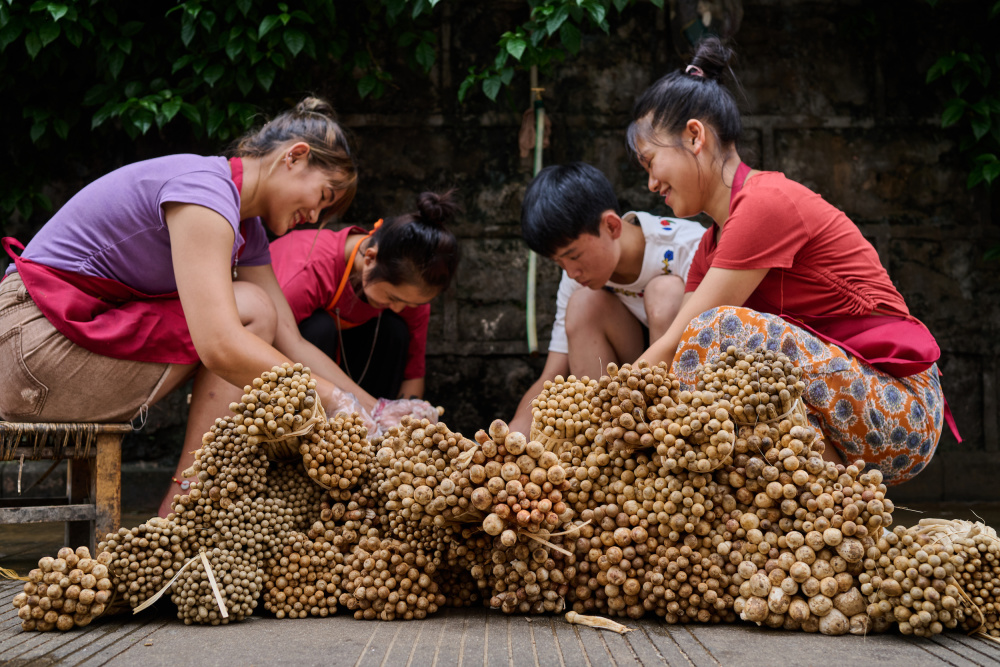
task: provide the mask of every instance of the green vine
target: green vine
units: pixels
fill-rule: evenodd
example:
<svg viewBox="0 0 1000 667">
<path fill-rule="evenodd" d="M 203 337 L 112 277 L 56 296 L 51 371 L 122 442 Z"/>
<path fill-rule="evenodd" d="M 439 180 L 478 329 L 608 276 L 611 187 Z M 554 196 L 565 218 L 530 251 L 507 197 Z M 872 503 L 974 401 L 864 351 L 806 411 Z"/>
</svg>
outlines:
<svg viewBox="0 0 1000 667">
<path fill-rule="evenodd" d="M 938 59 L 927 72 L 927 83 L 938 81 L 946 82 L 954 95 L 945 105 L 941 115 L 942 128 L 955 127 L 961 131 L 960 149 L 969 159 L 971 165 L 966 187 L 973 189 L 981 184 L 991 189 L 1000 177 L 1000 79 L 996 70 L 1000 68 L 1000 44 L 995 38 L 986 38 L 981 41 L 971 41 L 960 50 L 954 50 Z M 989 28 L 1000 14 L 1000 0 L 990 0 L 980 3 L 987 26 L 986 35 L 990 34 Z M 1000 248 L 990 251 L 1000 258 Z M 927 0 L 934 7 L 940 0 Z"/>
<path fill-rule="evenodd" d="M 321 82 L 341 90 L 352 84 L 360 99 L 380 97 L 396 89 L 400 63 L 422 76 L 429 74 L 438 58 L 438 38 L 432 16 L 441 0 L 303 0 L 297 3 L 276 3 L 259 0 L 175 0 L 171 3 L 115 2 L 108 0 L 0 1 L 0 92 L 6 100 L 0 118 L 7 133 L 7 160 L 0 168 L 0 215 L 22 221 L 52 207 L 41 188 L 63 177 L 66 163 L 85 163 L 122 144 L 122 134 L 131 141 L 155 132 L 190 144 L 191 139 L 226 141 L 242 134 L 254 121 L 261 108 L 280 108 Z M 501 34 L 489 66 L 472 67 L 457 91 L 460 103 L 477 83 L 491 101 L 513 80 L 516 69 L 543 68 L 579 52 L 586 31 L 609 31 L 609 13 L 623 11 L 640 0 L 526 0 L 529 20 Z M 649 0 L 661 9 L 664 0 Z"/>
</svg>

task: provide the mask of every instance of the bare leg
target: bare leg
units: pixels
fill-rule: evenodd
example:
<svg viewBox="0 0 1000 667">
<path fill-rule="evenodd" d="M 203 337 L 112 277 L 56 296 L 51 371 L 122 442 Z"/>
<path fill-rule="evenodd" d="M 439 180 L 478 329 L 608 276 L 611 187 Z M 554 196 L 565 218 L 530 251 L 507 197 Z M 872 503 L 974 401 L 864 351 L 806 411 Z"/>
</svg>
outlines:
<svg viewBox="0 0 1000 667">
<path fill-rule="evenodd" d="M 662 275 L 651 280 L 644 289 L 644 302 L 647 318 L 651 343 L 662 337 L 670 327 L 680 309 L 685 291 L 684 281 L 678 276 L 672 275 Z"/>
<path fill-rule="evenodd" d="M 578 377 L 598 378 L 606 373 L 606 367 L 609 362 L 628 363 L 635 361 L 644 349 L 641 323 L 610 291 L 582 289 L 573 294 L 567 306 L 566 327 L 569 344 L 570 372 Z"/>
<path fill-rule="evenodd" d="M 195 378 L 183 449 L 173 477 L 181 481 L 185 470 L 193 464 L 196 451 L 201 447 L 203 435 L 210 429 L 216 418 L 223 417 L 229 414 L 229 404 L 237 402 L 242 395 L 242 387 L 235 387 L 202 366 L 198 370 Z M 264 291 L 252 283 L 236 282 L 234 288 L 237 305 L 243 325 L 254 334 L 270 344 L 275 339 L 276 315 L 273 303 Z M 159 516 L 165 517 L 170 511 L 174 496 L 182 491 L 177 483 L 172 483 L 160 505 Z"/>
</svg>

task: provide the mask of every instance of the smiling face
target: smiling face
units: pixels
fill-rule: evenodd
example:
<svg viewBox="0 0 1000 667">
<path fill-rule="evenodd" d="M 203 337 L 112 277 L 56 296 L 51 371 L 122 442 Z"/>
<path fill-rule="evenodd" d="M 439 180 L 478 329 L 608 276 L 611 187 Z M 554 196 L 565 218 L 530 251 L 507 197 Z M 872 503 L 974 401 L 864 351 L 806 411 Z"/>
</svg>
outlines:
<svg viewBox="0 0 1000 667">
<path fill-rule="evenodd" d="M 397 313 L 408 307 L 414 307 L 429 303 L 441 291 L 422 284 L 404 283 L 396 285 L 384 280 L 370 281 L 370 275 L 377 261 L 377 247 L 371 246 L 365 249 L 362 264 L 362 286 L 365 298 L 370 306 L 377 309 L 389 309 Z"/>
<path fill-rule="evenodd" d="M 606 216 L 601 221 L 598 236 L 586 232 L 582 233 L 569 244 L 558 249 L 551 257 L 572 279 L 591 289 L 597 290 L 602 288 L 611 278 L 616 269 L 619 259 L 620 249 L 615 240 L 620 233 L 620 226 L 616 228 L 613 220 Z"/>
<path fill-rule="evenodd" d="M 299 143 L 281 152 L 283 156 L 268 177 L 268 199 L 262 217 L 270 230 L 279 237 L 300 224 L 317 222 L 323 210 L 333 204 L 342 193 L 334 189 L 331 183 L 336 178 L 327 171 L 310 165 L 307 159 L 309 148 L 307 144 Z"/>
<path fill-rule="evenodd" d="M 648 188 L 661 196 L 677 217 L 688 218 L 699 214 L 705 209 L 699 156 L 703 154 L 704 139 L 703 128 L 700 122 L 692 121 L 680 136 L 668 137 L 659 132 L 653 131 L 648 139 L 640 137 L 635 143 L 636 154 L 640 164 L 648 173 Z"/>
</svg>

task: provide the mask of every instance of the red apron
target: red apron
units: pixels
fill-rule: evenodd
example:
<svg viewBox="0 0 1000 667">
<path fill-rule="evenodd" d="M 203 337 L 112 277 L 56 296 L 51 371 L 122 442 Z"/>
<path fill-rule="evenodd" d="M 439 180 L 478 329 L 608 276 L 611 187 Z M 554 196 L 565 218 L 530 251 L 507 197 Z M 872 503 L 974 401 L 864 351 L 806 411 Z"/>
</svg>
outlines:
<svg viewBox="0 0 1000 667">
<path fill-rule="evenodd" d="M 15 254 L 14 248 L 23 250 L 24 246 L 13 238 L 7 237 L 2 240 L 3 248 L 13 260 L 31 298 L 45 316 L 61 334 L 74 343 L 94 353 L 113 358 L 133 361 L 189 365 L 199 363 L 177 292 L 150 296 L 112 279 L 81 275 L 43 265 Z M 242 163 L 237 157 L 232 162 L 233 180 L 239 192 L 242 184 Z M 241 222 L 241 235 L 245 240 L 246 233 Z M 241 255 L 244 249 L 241 245 L 237 256 Z"/>
<path fill-rule="evenodd" d="M 824 341 L 838 346 L 877 369 L 897 378 L 907 377 L 928 370 L 940 357 L 940 349 L 932 334 L 923 323 L 911 316 L 902 316 L 873 314 L 861 317 L 830 317 L 810 318 L 811 325 L 807 325 L 796 316 L 785 313 L 777 313 L 785 320 L 812 333 Z M 731 201 L 741 189 L 751 168 L 742 162 L 735 173 Z M 958 441 L 962 441 L 949 406 L 943 395 L 945 420 Z"/>
</svg>

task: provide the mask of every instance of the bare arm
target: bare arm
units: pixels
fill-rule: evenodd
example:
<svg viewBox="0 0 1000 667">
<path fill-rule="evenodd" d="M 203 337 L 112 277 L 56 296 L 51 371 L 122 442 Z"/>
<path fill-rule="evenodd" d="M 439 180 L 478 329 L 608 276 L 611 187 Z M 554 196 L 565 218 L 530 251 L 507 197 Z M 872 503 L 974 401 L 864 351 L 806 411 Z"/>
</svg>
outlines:
<svg viewBox="0 0 1000 667">
<path fill-rule="evenodd" d="M 422 399 L 425 391 L 425 377 L 404 380 L 401 384 L 400 390 L 398 398 L 417 398 Z"/>
<path fill-rule="evenodd" d="M 640 358 L 654 365 L 665 360 L 670 367 L 683 333 L 693 319 L 709 309 L 725 305 L 742 306 L 760 283 L 770 269 L 736 270 L 713 268 L 709 269 L 704 278 L 695 291 L 686 294 L 676 318 L 663 336 L 653 342 Z"/>
<path fill-rule="evenodd" d="M 530 429 L 532 418 L 532 408 L 531 403 L 542 391 L 545 381 L 554 379 L 558 375 L 567 376 L 570 370 L 568 354 L 550 351 L 547 356 L 546 363 L 539 377 L 526 392 L 519 403 L 517 410 L 509 425 L 510 430 L 517 431 L 527 435 Z"/>
<path fill-rule="evenodd" d="M 321 396 L 327 396 L 332 392 L 333 386 L 353 394 L 365 409 L 370 413 L 377 400 L 361 388 L 328 356 L 301 336 L 294 315 L 283 294 L 271 265 L 243 267 L 239 271 L 239 279 L 254 283 L 260 287 L 271 297 L 277 312 L 277 326 L 274 347 L 296 361 L 309 367 L 317 382 L 317 388 Z"/>
</svg>

